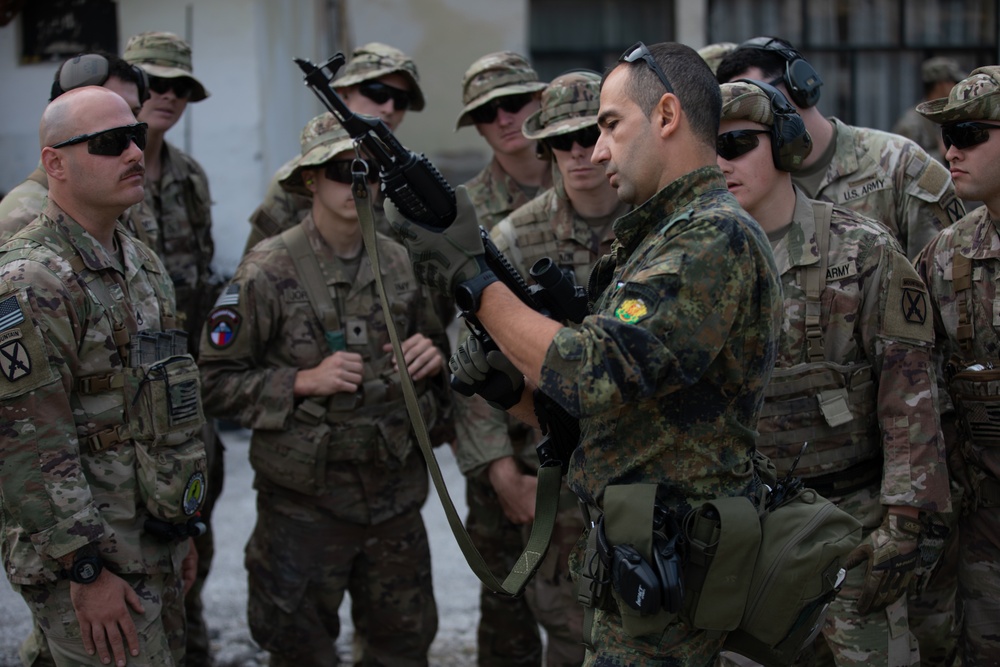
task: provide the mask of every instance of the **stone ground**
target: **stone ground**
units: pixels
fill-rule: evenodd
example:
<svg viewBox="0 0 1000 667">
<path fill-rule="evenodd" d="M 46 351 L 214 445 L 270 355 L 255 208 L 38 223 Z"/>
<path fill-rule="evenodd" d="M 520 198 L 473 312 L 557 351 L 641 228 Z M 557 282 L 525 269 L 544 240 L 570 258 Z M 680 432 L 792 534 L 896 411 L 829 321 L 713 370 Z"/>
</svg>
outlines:
<svg viewBox="0 0 1000 667">
<path fill-rule="evenodd" d="M 226 445 L 226 483 L 215 513 L 216 557 L 204 591 L 207 618 L 213 637 L 213 646 L 219 667 L 265 667 L 267 655 L 260 651 L 250 637 L 246 620 L 246 579 L 243 564 L 243 549 L 252 528 L 255 511 L 254 494 L 251 487 L 252 473 L 248 461 L 248 431 L 227 431 L 222 434 Z M 431 542 L 434 584 L 439 615 L 439 630 L 430 652 L 430 665 L 442 667 L 457 667 L 475 665 L 475 641 L 479 584 L 456 544 L 432 484 L 431 495 L 422 511 Z M 18 667 L 17 647 L 30 628 L 30 616 L 21 598 L 11 590 L 5 576 L 0 578 L 0 667 Z M 441 446 L 435 450 L 451 495 L 460 516 L 465 517 L 464 482 L 449 448 Z M 348 613 L 341 613 L 343 633 L 338 643 L 343 658 L 349 657 L 352 627 Z M 342 612 L 350 608 L 345 600 Z"/>
</svg>

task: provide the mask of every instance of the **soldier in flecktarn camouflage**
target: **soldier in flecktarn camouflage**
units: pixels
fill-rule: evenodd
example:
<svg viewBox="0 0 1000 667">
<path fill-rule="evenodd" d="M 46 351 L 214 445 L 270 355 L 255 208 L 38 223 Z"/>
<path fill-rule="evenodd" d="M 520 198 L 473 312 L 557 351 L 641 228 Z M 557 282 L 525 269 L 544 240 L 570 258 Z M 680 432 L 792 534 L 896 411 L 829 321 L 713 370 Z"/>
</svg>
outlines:
<svg viewBox="0 0 1000 667">
<path fill-rule="evenodd" d="M 48 176 L 49 201 L 40 216 L 1 247 L 0 276 L 0 494 L 3 562 L 12 585 L 23 595 L 57 665 L 126 664 L 166 667 L 184 665 L 185 644 L 184 595 L 194 582 L 197 554 L 190 540 L 205 493 L 206 459 L 200 436 L 204 420 L 200 402 L 198 369 L 177 326 L 172 284 L 161 261 L 149 248 L 132 240 L 115 218 L 143 198 L 142 147 L 147 136 L 120 95 L 92 85 L 65 93 L 47 107 L 41 122 L 42 164 Z"/>
<path fill-rule="evenodd" d="M 1000 281 L 1000 178 L 1000 94 L 1000 66 L 979 67 L 952 88 L 948 97 L 922 103 L 917 108 L 920 113 L 939 125 L 958 196 L 985 203 L 933 239 L 918 258 L 915 266 L 929 288 L 930 314 L 937 336 L 937 357 L 943 367 L 941 400 L 951 474 L 964 490 L 962 514 L 958 527 L 958 591 L 961 626 L 960 647 L 965 666 L 1000 665 L 1000 438 L 996 437 L 1000 426 L 995 408 L 1000 389 L 996 368 L 1000 365 L 1000 297 L 997 286 Z"/>
<path fill-rule="evenodd" d="M 349 589 L 355 617 L 365 620 L 356 630 L 361 656 L 358 665 L 425 665 L 437 625 L 428 540 L 420 512 L 428 493 L 428 471 L 416 448 L 368 256 L 364 252 L 357 210 L 351 192 L 352 140 L 330 113 L 315 117 L 302 132 L 302 157 L 281 184 L 295 193 L 313 198 L 312 210 L 299 224 L 262 242 L 246 255 L 210 314 L 200 347 L 207 412 L 234 419 L 252 431 L 250 450 L 257 494 L 257 522 L 246 551 L 249 586 L 248 616 L 252 637 L 271 654 L 270 666 L 325 666 L 337 663 L 338 608 Z M 426 423 L 433 428 L 448 413 L 451 391 L 442 370 L 449 343 L 425 289 L 417 283 L 404 249 L 386 236 L 377 235 L 381 269 L 395 323 Z"/>
<path fill-rule="evenodd" d="M 719 164 L 734 195 L 767 232 L 782 281 L 785 315 L 776 369 L 766 391 L 757 447 L 775 463 L 780 478 L 790 471 L 863 523 L 865 540 L 846 561 L 852 568 L 826 619 L 817 649 L 842 666 L 861 660 L 871 666 L 921 665 L 917 642 L 907 625 L 907 585 L 919 565 L 928 570 L 935 566 L 939 549 L 921 564 L 925 523 L 952 509 L 946 463 L 935 398 L 935 375 L 931 361 L 933 329 L 927 314 L 927 292 L 894 237 L 883 226 L 848 209 L 808 198 L 792 182 L 792 175 L 812 149 L 812 142 L 801 120 L 779 91 L 763 84 L 738 82 L 722 84 L 722 120 L 718 144 Z"/>
</svg>

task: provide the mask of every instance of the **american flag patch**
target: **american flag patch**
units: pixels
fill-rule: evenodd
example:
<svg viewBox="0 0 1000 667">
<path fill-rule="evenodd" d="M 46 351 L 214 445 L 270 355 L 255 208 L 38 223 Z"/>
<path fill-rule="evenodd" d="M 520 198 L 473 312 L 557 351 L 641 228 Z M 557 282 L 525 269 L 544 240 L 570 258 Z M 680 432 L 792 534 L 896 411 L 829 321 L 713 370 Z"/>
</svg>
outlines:
<svg viewBox="0 0 1000 667">
<path fill-rule="evenodd" d="M 24 318 L 17 296 L 15 295 L 0 302 L 0 331 L 8 329 L 23 322 Z"/>
<path fill-rule="evenodd" d="M 239 304 L 239 298 L 240 288 L 238 284 L 230 284 L 220 295 L 215 303 L 215 307 L 230 306 L 235 306 Z"/>
</svg>

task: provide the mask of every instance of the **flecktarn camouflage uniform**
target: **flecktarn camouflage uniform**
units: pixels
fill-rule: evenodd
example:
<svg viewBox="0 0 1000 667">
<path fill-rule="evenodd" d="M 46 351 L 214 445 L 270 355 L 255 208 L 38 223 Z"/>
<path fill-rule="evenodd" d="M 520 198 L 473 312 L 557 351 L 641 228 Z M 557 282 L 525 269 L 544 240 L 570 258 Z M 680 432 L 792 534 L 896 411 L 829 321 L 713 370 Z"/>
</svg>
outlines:
<svg viewBox="0 0 1000 667">
<path fill-rule="evenodd" d="M 774 365 L 782 316 L 780 286 L 766 236 L 729 193 L 718 167 L 704 167 L 675 180 L 638 208 L 615 222 L 613 252 L 595 268 L 595 308 L 579 328 L 564 328 L 556 334 L 543 363 L 540 389 L 581 420 L 582 440 L 570 463 L 569 485 L 596 512 L 603 506 L 609 486 L 656 483 L 658 500 L 678 516 L 714 497 L 742 495 L 751 483 L 751 458 L 763 392 Z M 710 664 L 722 645 L 724 634 L 699 631 L 676 619 L 658 637 L 634 638 L 625 632 L 621 613 L 614 606 L 595 610 L 594 653 L 588 652 L 586 665 Z M 585 567 L 577 551 L 571 561 L 578 576 Z"/>
<path fill-rule="evenodd" d="M 0 407 L 0 498 L 3 508 L 3 557 L 10 583 L 21 592 L 57 657 L 83 653 L 80 630 L 69 596 L 69 581 L 62 577 L 56 559 L 93 542 L 108 568 L 131 585 L 141 596 L 146 614 L 133 616 L 141 637 L 141 657 L 128 659 L 132 665 L 180 665 L 184 654 L 184 617 L 180 566 L 189 542 L 162 542 L 143 529 L 152 506 L 140 476 L 139 439 L 146 440 L 144 418 L 137 413 L 133 366 L 136 334 L 169 328 L 174 320 L 173 289 L 162 264 L 149 249 L 133 242 L 120 226 L 114 235 L 123 255 L 116 259 L 51 201 L 38 220 L 3 245 L 0 271 Z M 188 418 L 192 433 L 198 432 L 202 423 L 195 380 L 192 406 L 199 409 Z M 204 483 L 204 449 L 195 441 L 190 452 L 201 457 L 201 471 L 187 480 Z"/>
<path fill-rule="evenodd" d="M 1000 544 L 1000 457 L 991 428 L 994 417 L 988 403 L 1000 392 L 994 379 L 1000 355 L 1000 338 L 997 333 L 1000 316 L 997 286 L 1000 276 L 1000 221 L 993 219 L 984 205 L 938 235 L 919 256 L 915 267 L 929 288 L 931 314 L 938 340 L 936 349 L 939 362 L 945 367 L 943 380 L 949 391 L 941 391 L 943 421 L 955 425 L 946 431 L 952 439 L 947 443 L 952 474 L 964 489 L 963 513 L 959 523 L 959 608 L 963 621 L 960 646 L 965 665 L 1000 665 Z M 918 105 L 918 111 L 938 124 L 968 121 L 1000 122 L 1000 66 L 979 67 L 954 87 L 948 97 Z"/>
</svg>

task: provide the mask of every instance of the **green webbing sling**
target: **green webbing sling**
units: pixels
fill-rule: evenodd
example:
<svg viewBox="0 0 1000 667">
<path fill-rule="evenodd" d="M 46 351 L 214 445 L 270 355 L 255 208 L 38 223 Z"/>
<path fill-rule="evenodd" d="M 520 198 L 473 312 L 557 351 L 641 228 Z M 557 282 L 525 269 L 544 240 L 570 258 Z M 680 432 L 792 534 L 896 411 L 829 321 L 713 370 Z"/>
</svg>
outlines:
<svg viewBox="0 0 1000 667">
<path fill-rule="evenodd" d="M 374 217 L 371 207 L 371 199 L 363 173 L 354 172 L 352 191 L 362 230 L 364 243 L 370 259 L 386 324 L 399 369 L 406 406 L 421 450 L 454 536 L 472 570 L 487 588 L 496 593 L 509 596 L 518 596 L 534 574 L 544 557 L 549 545 L 554 528 L 562 482 L 562 474 L 560 466 L 540 467 L 538 471 L 535 517 L 527 544 L 512 570 L 502 583 L 494 576 L 473 543 L 458 514 L 448 492 L 429 439 L 427 428 L 418 406 L 414 385 L 407 369 L 398 334 L 389 309 L 379 265 Z"/>
</svg>

